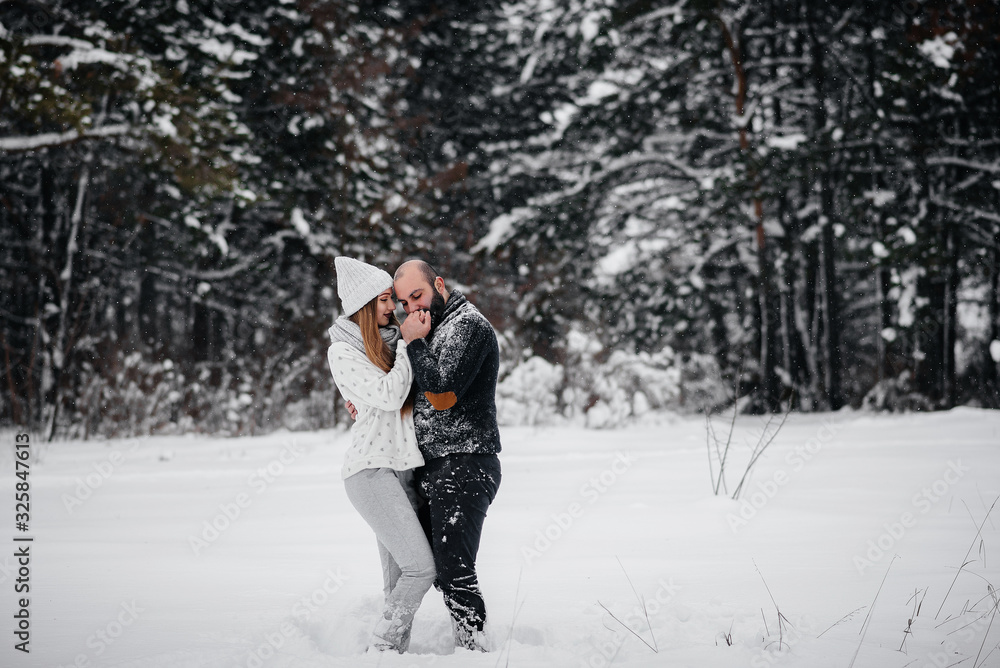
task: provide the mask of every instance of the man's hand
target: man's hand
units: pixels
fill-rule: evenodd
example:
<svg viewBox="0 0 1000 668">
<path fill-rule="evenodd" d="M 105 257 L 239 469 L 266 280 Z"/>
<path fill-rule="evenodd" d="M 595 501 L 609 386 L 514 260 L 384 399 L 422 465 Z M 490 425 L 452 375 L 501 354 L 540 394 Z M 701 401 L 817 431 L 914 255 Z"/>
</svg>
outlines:
<svg viewBox="0 0 1000 668">
<path fill-rule="evenodd" d="M 400 329 L 402 337 L 407 344 L 414 340 L 425 337 L 429 334 L 431 327 L 431 320 L 430 313 L 426 311 L 414 311 L 407 316 Z"/>
<path fill-rule="evenodd" d="M 345 405 L 349 412 L 351 416 L 352 420 L 356 420 L 358 413 L 357 409 L 351 401 L 347 400 Z"/>
</svg>

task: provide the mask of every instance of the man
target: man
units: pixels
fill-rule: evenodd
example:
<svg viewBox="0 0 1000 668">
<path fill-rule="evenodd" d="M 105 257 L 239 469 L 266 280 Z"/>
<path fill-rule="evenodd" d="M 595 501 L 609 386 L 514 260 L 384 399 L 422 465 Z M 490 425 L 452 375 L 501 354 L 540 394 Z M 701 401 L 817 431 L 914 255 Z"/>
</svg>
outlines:
<svg viewBox="0 0 1000 668">
<path fill-rule="evenodd" d="M 496 417 L 495 393 L 499 366 L 499 349 L 495 331 L 483 315 L 458 290 L 448 291 L 443 280 L 425 261 L 411 260 L 398 267 L 394 279 L 394 293 L 408 315 L 401 328 L 418 391 L 413 412 L 418 445 L 427 463 L 416 472 L 419 488 L 426 501 L 420 517 L 430 541 L 437 572 L 437 582 L 452 617 L 457 646 L 487 652 L 483 628 L 487 615 L 476 572 L 476 561 L 484 519 L 501 481 L 499 432 Z"/>
<path fill-rule="evenodd" d="M 400 329 L 413 370 L 417 392 L 413 412 L 417 443 L 426 463 L 416 471 L 417 486 L 425 502 L 417 513 L 431 544 L 437 575 L 436 583 L 452 616 L 456 645 L 471 650 L 488 651 L 483 630 L 487 615 L 476 572 L 476 561 L 484 519 L 501 481 L 500 443 L 495 400 L 499 363 L 499 348 L 495 332 L 484 316 L 458 290 L 448 291 L 442 278 L 423 260 L 410 260 L 399 267 L 394 277 L 394 293 L 408 315 Z"/>
</svg>

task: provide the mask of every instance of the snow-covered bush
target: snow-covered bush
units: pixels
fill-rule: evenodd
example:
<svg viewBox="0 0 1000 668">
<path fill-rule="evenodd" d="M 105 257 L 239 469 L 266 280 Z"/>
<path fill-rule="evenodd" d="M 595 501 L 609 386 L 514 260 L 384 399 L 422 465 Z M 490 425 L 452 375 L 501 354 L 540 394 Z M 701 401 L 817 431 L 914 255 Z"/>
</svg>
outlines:
<svg viewBox="0 0 1000 668">
<path fill-rule="evenodd" d="M 587 426 L 597 428 L 620 425 L 631 417 L 640 415 L 652 409 L 676 407 L 676 400 L 680 395 L 680 370 L 676 363 L 674 351 L 668 346 L 655 353 L 614 351 L 604 364 L 592 359 L 583 361 L 580 375 L 586 382 L 582 389 L 589 387 L 591 392 L 585 405 L 573 407 L 585 411 Z"/>
<path fill-rule="evenodd" d="M 326 388 L 316 388 L 300 399 L 289 403 L 282 412 L 281 419 L 281 426 L 292 431 L 312 430 L 332 427 L 338 420 L 343 424 L 350 424 L 346 409 L 341 407 L 344 401 L 331 380 L 330 386 Z"/>
<path fill-rule="evenodd" d="M 682 356 L 679 364 L 681 372 L 679 403 L 683 409 L 694 411 L 711 411 L 731 401 L 731 388 L 723 381 L 722 372 L 717 359 L 712 355 L 700 353 L 689 353 Z"/>
<path fill-rule="evenodd" d="M 552 364 L 539 357 L 532 356 L 514 368 L 498 385 L 496 394 L 498 415 L 503 424 L 518 425 L 533 425 L 549 422 L 558 409 L 558 393 L 563 383 L 564 373 L 562 366 Z"/>
<path fill-rule="evenodd" d="M 912 388 L 911 372 L 907 370 L 901 373 L 896 377 L 883 380 L 876 384 L 865 396 L 862 401 L 862 408 L 867 410 L 897 412 L 922 411 L 933 410 L 933 405 L 927 397 Z"/>
<path fill-rule="evenodd" d="M 161 433 L 182 432 L 187 425 L 176 424 L 178 405 L 184 397 L 187 380 L 175 367 L 172 361 L 150 362 L 137 353 L 117 355 L 110 366 L 99 373 L 89 365 L 75 404 L 75 414 L 68 424 L 69 433 L 64 434 L 71 438 L 86 438 L 90 436 L 123 437 Z"/>
<path fill-rule="evenodd" d="M 552 364 L 536 356 L 530 356 L 513 366 L 497 386 L 498 418 L 504 425 L 524 425 L 549 424 L 565 420 L 581 421 L 592 429 L 614 427 L 652 411 L 663 410 L 677 411 L 710 408 L 724 402 L 727 395 L 713 357 L 706 355 L 679 355 L 667 345 L 656 352 L 606 351 L 594 337 L 573 329 L 567 338 L 565 365 Z"/>
<path fill-rule="evenodd" d="M 289 365 L 276 362 L 238 361 L 234 371 L 216 364 L 200 363 L 182 368 L 171 360 L 155 361 L 134 353 L 115 356 L 114 363 L 100 370 L 90 366 L 72 402 L 68 404 L 69 415 L 58 435 L 65 438 L 126 437 L 158 434 L 203 433 L 234 435 L 265 433 L 276 429 L 313 430 L 335 426 L 337 407 L 341 402 L 330 378 L 316 373 L 313 365 L 301 360 Z"/>
</svg>

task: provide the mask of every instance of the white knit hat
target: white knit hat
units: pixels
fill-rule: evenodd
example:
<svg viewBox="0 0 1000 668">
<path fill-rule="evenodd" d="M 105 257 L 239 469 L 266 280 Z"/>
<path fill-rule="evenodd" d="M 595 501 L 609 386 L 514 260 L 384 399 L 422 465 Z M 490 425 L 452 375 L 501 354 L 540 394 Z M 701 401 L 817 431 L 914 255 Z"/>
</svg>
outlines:
<svg viewBox="0 0 1000 668">
<path fill-rule="evenodd" d="M 393 287 L 393 279 L 387 272 L 369 264 L 347 257 L 339 256 L 335 258 L 338 293 L 342 303 L 344 315 L 350 316 L 387 289 Z"/>
</svg>

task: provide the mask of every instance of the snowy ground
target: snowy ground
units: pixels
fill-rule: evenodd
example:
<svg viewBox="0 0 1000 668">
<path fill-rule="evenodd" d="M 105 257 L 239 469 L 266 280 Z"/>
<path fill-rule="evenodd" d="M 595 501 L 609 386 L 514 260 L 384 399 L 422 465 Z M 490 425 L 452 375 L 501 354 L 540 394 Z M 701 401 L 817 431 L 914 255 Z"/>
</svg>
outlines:
<svg viewBox="0 0 1000 668">
<path fill-rule="evenodd" d="M 374 538 L 345 498 L 338 471 L 347 440 L 341 431 L 234 439 L 182 437 L 32 446 L 31 654 L 13 651 L 16 566 L 11 546 L 0 557 L 0 611 L 4 618 L 2 666 L 228 666 L 545 667 L 577 666 L 806 667 L 1000 666 L 1000 618 L 992 623 L 989 584 L 1000 585 L 1000 508 L 976 531 L 1000 490 L 1000 413 L 958 408 L 948 413 L 896 416 L 859 414 L 793 415 L 759 463 L 741 503 L 712 495 L 703 419 L 663 417 L 660 422 L 608 432 L 576 428 L 504 429 L 503 482 L 487 521 L 479 564 L 498 651 L 484 656 L 454 649 L 441 595 L 432 589 L 417 616 L 410 655 L 363 655 L 367 634 L 380 607 L 381 583 Z M 728 484 L 735 486 L 761 420 L 741 417 Z M 3 434 L 2 492 L 13 538 L 13 434 Z M 632 628 L 642 640 L 624 629 L 599 603 Z"/>
</svg>

